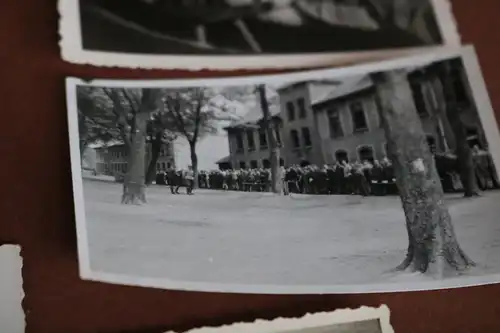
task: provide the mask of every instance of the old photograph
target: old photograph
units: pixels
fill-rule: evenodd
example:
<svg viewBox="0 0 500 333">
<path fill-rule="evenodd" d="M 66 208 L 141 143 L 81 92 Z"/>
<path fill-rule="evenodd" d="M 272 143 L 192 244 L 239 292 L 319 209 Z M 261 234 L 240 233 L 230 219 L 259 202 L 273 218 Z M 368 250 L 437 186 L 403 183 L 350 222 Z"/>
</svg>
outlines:
<svg viewBox="0 0 500 333">
<path fill-rule="evenodd" d="M 194 80 L 104 80 L 86 81 L 73 78 L 67 79 L 67 98 L 81 275 L 85 279 L 164 288 L 232 292 L 291 293 L 358 292 L 431 289 L 496 282 L 500 276 L 499 180 L 497 171 L 500 135 L 473 47 L 368 65 L 336 69 L 263 76 Z"/>
<path fill-rule="evenodd" d="M 231 333 L 235 332 L 244 333 L 395 333 L 390 323 L 390 312 L 388 307 L 384 305 L 377 308 L 362 307 L 357 309 L 341 309 L 331 312 L 327 312 L 311 314 L 306 315 L 301 318 L 280 318 L 268 321 L 258 320 L 252 323 L 239 323 L 218 327 L 205 327 L 191 330 L 186 333 Z"/>
<path fill-rule="evenodd" d="M 417 49 L 459 44 L 460 39 L 454 21 L 449 0 L 177 0 L 127 0 L 126 4 L 119 0 L 60 0 L 59 7 L 61 16 L 60 29 L 62 54 L 66 61 L 99 65 L 157 68 L 218 69 L 245 68 L 290 67 L 300 68 L 348 63 L 354 61 L 365 61 L 416 51 Z"/>
</svg>

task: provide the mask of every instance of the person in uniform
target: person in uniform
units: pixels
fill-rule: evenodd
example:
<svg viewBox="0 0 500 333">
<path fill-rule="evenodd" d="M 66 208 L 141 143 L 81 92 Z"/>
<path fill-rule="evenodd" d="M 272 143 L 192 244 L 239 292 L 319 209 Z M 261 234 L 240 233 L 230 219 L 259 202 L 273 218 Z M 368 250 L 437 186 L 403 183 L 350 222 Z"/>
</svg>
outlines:
<svg viewBox="0 0 500 333">
<path fill-rule="evenodd" d="M 193 194 L 194 182 L 194 173 L 192 167 L 193 166 L 188 166 L 188 171 L 187 169 L 184 175 L 184 179 L 186 180 L 186 192 L 188 195 L 192 195 Z"/>
</svg>

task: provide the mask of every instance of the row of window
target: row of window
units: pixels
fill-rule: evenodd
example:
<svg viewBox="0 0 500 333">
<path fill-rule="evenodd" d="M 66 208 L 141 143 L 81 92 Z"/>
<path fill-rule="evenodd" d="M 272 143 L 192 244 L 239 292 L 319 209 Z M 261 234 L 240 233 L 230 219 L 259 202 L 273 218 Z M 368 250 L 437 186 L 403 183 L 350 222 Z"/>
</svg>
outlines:
<svg viewBox="0 0 500 333">
<path fill-rule="evenodd" d="M 300 119 L 305 119 L 307 116 L 307 110 L 305 100 L 304 98 L 298 98 L 295 103 L 292 101 L 287 102 L 286 105 L 288 123 L 293 121 L 298 117 Z M 296 111 L 298 111 L 298 115 L 296 113 Z"/>
<path fill-rule="evenodd" d="M 248 151 L 251 152 L 256 150 L 256 144 L 254 134 L 254 130 L 249 129 L 244 132 L 247 140 Z M 259 145 L 259 149 L 264 150 L 268 148 L 268 138 L 267 131 L 263 129 L 258 129 Z M 244 150 L 243 134 L 241 132 L 236 134 L 236 138 L 237 148 L 238 152 L 243 152 Z M 281 145 L 281 140 L 280 131 L 277 129 L 275 129 L 275 135 L 278 145 Z"/>
<path fill-rule="evenodd" d="M 166 171 L 166 170 L 171 168 L 172 164 L 170 163 L 161 162 L 160 164 L 160 162 L 156 164 L 156 170 L 159 171 Z"/>
</svg>

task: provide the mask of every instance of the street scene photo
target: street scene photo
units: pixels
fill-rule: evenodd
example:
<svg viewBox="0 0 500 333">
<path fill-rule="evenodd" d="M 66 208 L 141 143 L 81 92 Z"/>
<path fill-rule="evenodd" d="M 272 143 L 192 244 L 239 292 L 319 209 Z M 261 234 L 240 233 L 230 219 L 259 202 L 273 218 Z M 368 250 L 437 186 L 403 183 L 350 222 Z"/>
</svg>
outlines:
<svg viewBox="0 0 500 333">
<path fill-rule="evenodd" d="M 179 56 L 196 56 L 191 61 L 203 61 L 196 66 L 224 66 L 223 59 L 239 59 L 241 68 L 251 64 L 250 60 L 243 61 L 243 56 L 257 56 L 257 61 L 265 67 L 273 65 L 272 56 L 297 56 L 286 65 L 301 68 L 302 64 L 315 65 L 304 58 L 318 56 L 325 62 L 327 58 L 321 58 L 333 53 L 390 51 L 456 44 L 459 40 L 450 6 L 448 0 L 175 0 L 105 0 L 60 0 L 62 50 L 68 61 L 89 62 L 103 62 L 107 56 L 105 65 L 149 66 L 173 68 L 187 60 Z M 152 56 L 168 56 L 163 63 L 154 61 Z M 267 55 L 269 60 L 263 63 L 262 57 Z M 282 65 L 274 61 L 274 66 Z"/>
<path fill-rule="evenodd" d="M 240 292 L 302 292 L 384 290 L 405 290 L 415 288 L 482 283 L 500 273 L 500 186 L 496 164 L 500 137 L 474 51 L 467 48 L 452 57 L 419 64 L 412 60 L 401 68 L 379 71 L 376 64 L 370 72 L 334 75 L 327 70 L 250 78 L 156 81 L 108 80 L 87 82 L 69 77 L 67 86 L 75 204 L 79 236 L 80 266 L 86 278 L 107 279 L 127 284 L 142 283 L 155 287 Z"/>
</svg>

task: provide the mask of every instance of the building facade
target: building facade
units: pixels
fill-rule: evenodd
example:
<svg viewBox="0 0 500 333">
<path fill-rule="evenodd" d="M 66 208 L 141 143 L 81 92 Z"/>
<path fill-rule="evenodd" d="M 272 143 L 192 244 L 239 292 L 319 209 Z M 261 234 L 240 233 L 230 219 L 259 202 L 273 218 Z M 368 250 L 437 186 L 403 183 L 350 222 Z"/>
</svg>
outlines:
<svg viewBox="0 0 500 333">
<path fill-rule="evenodd" d="M 128 152 L 125 145 L 120 143 L 94 148 L 95 152 L 95 169 L 98 174 L 110 175 L 123 174 L 127 172 L 128 168 Z M 164 144 L 161 149 L 156 164 L 157 171 L 164 171 L 171 167 L 175 167 L 175 160 L 173 150 L 173 143 L 168 144 Z M 149 164 L 152 153 L 150 144 L 148 144 L 145 158 L 146 160 L 146 169 Z"/>
<path fill-rule="evenodd" d="M 320 143 L 322 156 L 315 158 L 325 164 L 329 164 L 339 160 L 355 161 L 384 159 L 388 154 L 384 131 L 381 124 L 376 96 L 375 88 L 369 76 L 356 78 L 357 82 L 351 82 L 349 89 L 338 88 L 331 96 L 313 106 Z M 420 117 L 423 129 L 427 137 L 428 142 L 433 151 L 440 153 L 455 150 L 455 138 L 451 127 L 446 116 L 446 102 L 438 73 L 434 67 L 428 67 L 407 73 L 412 93 L 413 101 Z M 457 114 L 466 125 L 467 139 L 471 146 L 476 145 L 485 149 L 487 145 L 484 132 L 482 128 L 465 70 L 461 61 L 453 63 L 452 72 L 455 93 L 461 110 Z"/>
<path fill-rule="evenodd" d="M 229 150 L 230 154 L 228 158 L 220 162 L 224 162 L 223 168 L 227 169 L 228 166 L 234 169 L 241 169 L 270 168 L 270 159 L 269 138 L 267 133 L 262 124 L 262 120 L 256 122 L 246 123 L 225 127 L 228 134 Z M 280 164 L 283 165 L 285 164 L 283 156 L 284 152 L 284 146 L 282 140 L 282 122 L 280 117 L 276 115 L 272 119 L 272 125 L 277 143 L 280 148 Z M 222 163 L 218 163 L 220 167 Z"/>
<path fill-rule="evenodd" d="M 340 81 L 323 81 L 303 82 L 290 85 L 278 89 L 280 109 L 274 112 L 274 119 L 280 119 L 275 124 L 281 139 L 280 154 L 284 166 L 313 164 L 319 166 L 344 160 L 350 162 L 369 160 L 380 160 L 388 156 L 385 133 L 381 125 L 380 112 L 375 87 L 369 75 L 347 78 Z M 413 101 L 420 117 L 423 129 L 432 150 L 439 153 L 455 150 L 455 138 L 451 127 L 446 116 L 446 101 L 441 84 L 440 73 L 434 65 L 416 70 L 408 71 L 408 79 L 412 92 Z M 231 167 L 236 169 L 268 166 L 269 152 L 260 127 L 253 128 L 246 125 L 227 128 L 228 132 L 230 156 L 225 160 L 224 168 Z M 471 146 L 476 145 L 483 149 L 487 149 L 487 142 L 464 66 L 460 58 L 450 61 L 453 86 L 460 110 L 457 114 L 466 125 L 467 139 Z"/>
</svg>

